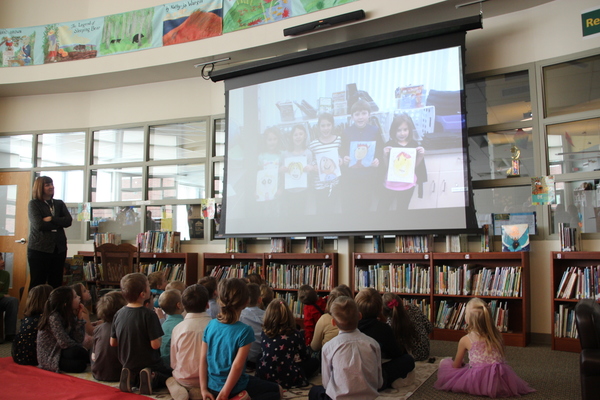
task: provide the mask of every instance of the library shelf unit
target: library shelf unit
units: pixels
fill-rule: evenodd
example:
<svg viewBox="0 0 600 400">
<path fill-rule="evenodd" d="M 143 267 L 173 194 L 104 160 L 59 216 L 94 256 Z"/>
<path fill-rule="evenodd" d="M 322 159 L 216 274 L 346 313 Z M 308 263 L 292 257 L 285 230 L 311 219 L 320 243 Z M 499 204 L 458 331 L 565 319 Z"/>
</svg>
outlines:
<svg viewBox="0 0 600 400">
<path fill-rule="evenodd" d="M 407 265 L 429 270 L 428 290 L 424 287 L 407 289 L 397 284 L 395 292 L 403 298 L 422 299 L 431 306 L 430 319 L 435 326 L 436 318 L 441 301 L 465 302 L 474 297 L 478 297 L 488 302 L 494 300 L 506 303 L 508 310 L 508 332 L 502 333 L 506 345 L 523 347 L 528 344 L 530 331 L 529 278 L 529 252 L 496 252 L 470 253 L 353 253 L 352 278 L 353 290 L 357 291 L 356 282 L 356 272 L 366 269 L 371 265 Z M 517 296 L 441 294 L 435 292 L 435 268 L 444 266 L 457 268 L 468 264 L 470 269 L 492 269 L 503 267 L 520 267 L 521 277 L 521 289 Z M 435 327 L 431 338 L 438 340 L 458 341 L 466 333 L 461 329 L 443 329 Z M 395 283 L 390 282 L 390 288 Z"/>
<path fill-rule="evenodd" d="M 275 293 L 287 298 L 294 298 L 299 286 L 306 284 L 312 285 L 320 296 L 326 296 L 337 284 L 338 253 L 203 253 L 203 260 L 204 276 L 208 276 L 216 268 L 222 268 L 235 267 L 239 270 L 229 273 L 229 277 L 243 277 L 252 272 L 259 273 L 271 287 Z M 301 308 L 298 304 L 296 310 L 293 304 L 290 305 L 296 316 L 301 315 Z M 297 274 L 284 274 L 294 269 Z M 217 279 L 222 279 L 224 275 L 219 275 Z"/>
<path fill-rule="evenodd" d="M 578 338 L 562 337 L 557 337 L 557 327 L 555 323 L 557 314 L 561 308 L 568 310 L 573 310 L 579 299 L 577 299 L 574 292 L 576 292 L 575 287 L 573 287 L 567 298 L 559 297 L 557 295 L 560 288 L 563 275 L 569 268 L 573 267 L 580 271 L 587 267 L 600 268 L 600 252 L 574 251 L 576 252 L 559 252 L 553 251 L 551 255 L 552 304 L 552 349 L 561 351 L 580 352 L 581 350 L 580 342 Z M 574 318 L 573 311 L 570 318 Z M 573 285 L 577 286 L 577 280 Z"/>
<path fill-rule="evenodd" d="M 139 258 L 141 264 L 151 264 L 160 261 L 171 264 L 185 264 L 184 277 L 184 284 L 189 285 L 197 283 L 198 277 L 198 253 L 147 253 L 141 252 Z M 100 280 L 88 282 L 88 283 L 97 285 L 99 287 L 104 287 L 119 286 L 120 282 Z M 94 251 L 78 251 L 77 255 L 82 255 L 85 263 L 94 260 Z M 96 257 L 100 257 L 99 252 Z M 137 257 L 137 252 L 134 256 Z"/>
</svg>

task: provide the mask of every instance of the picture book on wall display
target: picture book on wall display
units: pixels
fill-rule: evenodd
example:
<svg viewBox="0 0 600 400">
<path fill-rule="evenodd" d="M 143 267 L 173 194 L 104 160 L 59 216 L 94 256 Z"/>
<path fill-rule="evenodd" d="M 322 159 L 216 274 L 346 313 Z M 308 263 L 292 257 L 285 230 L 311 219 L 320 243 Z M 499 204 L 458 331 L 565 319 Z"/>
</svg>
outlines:
<svg viewBox="0 0 600 400">
<path fill-rule="evenodd" d="M 502 252 L 530 251 L 529 231 L 529 224 L 517 224 L 513 225 L 502 225 Z"/>
</svg>

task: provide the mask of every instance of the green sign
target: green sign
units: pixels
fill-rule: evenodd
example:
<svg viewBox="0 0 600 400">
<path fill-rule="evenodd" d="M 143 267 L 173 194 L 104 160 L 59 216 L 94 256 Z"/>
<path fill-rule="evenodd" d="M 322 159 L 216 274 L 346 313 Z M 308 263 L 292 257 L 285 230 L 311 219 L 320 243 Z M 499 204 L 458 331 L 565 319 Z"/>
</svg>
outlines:
<svg viewBox="0 0 600 400">
<path fill-rule="evenodd" d="M 600 9 L 590 11 L 582 14 L 582 32 L 584 37 L 595 34 L 600 33 Z"/>
</svg>

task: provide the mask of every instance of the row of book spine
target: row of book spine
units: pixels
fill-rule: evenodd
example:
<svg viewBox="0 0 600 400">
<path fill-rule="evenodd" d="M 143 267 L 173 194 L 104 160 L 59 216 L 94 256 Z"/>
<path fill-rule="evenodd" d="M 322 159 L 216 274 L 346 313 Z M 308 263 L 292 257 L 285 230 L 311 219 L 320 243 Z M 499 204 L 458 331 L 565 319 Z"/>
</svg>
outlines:
<svg viewBox="0 0 600 400">
<path fill-rule="evenodd" d="M 96 246 L 99 246 L 103 244 L 110 243 L 118 245 L 121 244 L 121 234 L 107 232 L 109 233 L 98 233 L 94 234 L 94 241 Z"/>
<path fill-rule="evenodd" d="M 260 262 L 251 262 L 247 263 L 241 263 L 229 265 L 217 265 L 213 267 L 210 271 L 210 275 L 220 280 L 231 278 L 244 278 L 253 273 L 257 273 L 262 276 L 263 272 L 262 263 Z"/>
<path fill-rule="evenodd" d="M 137 235 L 137 242 L 141 252 L 150 253 L 176 253 L 180 252 L 180 232 L 172 231 L 146 231 L 148 232 L 141 233 Z"/>
<path fill-rule="evenodd" d="M 441 329 L 462 330 L 467 327 L 465 317 L 466 308 L 467 302 L 459 302 L 443 300 L 438 303 L 436 318 L 434 322 L 434 326 Z M 488 303 L 493 321 L 497 328 L 501 332 L 508 332 L 508 306 L 507 302 L 493 300 Z"/>
<path fill-rule="evenodd" d="M 284 293 L 278 292 L 275 293 L 275 298 L 279 298 L 284 299 L 292 311 L 295 318 L 303 318 L 303 304 L 297 300 L 297 293 L 287 292 Z"/>
<path fill-rule="evenodd" d="M 425 253 L 429 252 L 433 250 L 433 235 L 399 235 L 395 237 L 395 251 L 401 253 Z"/>
<path fill-rule="evenodd" d="M 322 237 L 306 237 L 305 242 L 305 247 L 304 252 L 307 253 L 319 253 L 323 252 L 324 244 L 324 238 Z"/>
<path fill-rule="evenodd" d="M 165 278 L 167 282 L 176 281 L 185 281 L 185 271 L 186 265 L 183 263 L 170 263 L 159 261 L 153 263 L 141 263 L 139 267 L 140 272 L 149 275 L 154 272 L 158 272 L 163 271 Z"/>
<path fill-rule="evenodd" d="M 578 334 L 576 325 L 575 320 L 575 314 L 574 305 L 570 305 L 560 304 L 557 311 L 555 313 L 554 328 L 554 336 L 562 338 L 578 338 Z"/>
<path fill-rule="evenodd" d="M 271 262 L 266 268 L 265 275 L 265 280 L 278 289 L 297 289 L 304 284 L 309 285 L 316 290 L 331 290 L 333 287 L 334 274 L 330 265 L 301 265 L 283 264 Z"/>
<path fill-rule="evenodd" d="M 522 268 L 519 266 L 510 266 L 490 268 L 473 266 L 467 264 L 460 266 L 435 266 L 434 285 L 434 294 L 461 295 L 488 296 L 509 297 L 520 297 L 522 290 Z"/>
<path fill-rule="evenodd" d="M 568 223 L 558 223 L 558 229 L 559 239 L 561 251 L 565 252 L 572 251 L 582 251 L 581 244 L 581 231 L 576 227 L 570 227 Z"/>
<path fill-rule="evenodd" d="M 366 288 L 374 288 L 381 292 L 387 292 L 429 294 L 430 290 L 430 279 L 429 268 L 415 264 L 376 264 L 365 267 L 359 266 L 355 267 L 355 287 L 359 290 Z"/>
<path fill-rule="evenodd" d="M 569 299 L 580 299 L 589 298 L 600 299 L 600 265 L 598 266 L 589 266 L 581 267 L 573 266 L 564 271 L 556 293 L 556 298 Z"/>
<path fill-rule="evenodd" d="M 246 244 L 244 239 L 242 238 L 237 238 L 234 237 L 230 238 L 226 238 L 226 253 L 246 253 Z"/>
</svg>

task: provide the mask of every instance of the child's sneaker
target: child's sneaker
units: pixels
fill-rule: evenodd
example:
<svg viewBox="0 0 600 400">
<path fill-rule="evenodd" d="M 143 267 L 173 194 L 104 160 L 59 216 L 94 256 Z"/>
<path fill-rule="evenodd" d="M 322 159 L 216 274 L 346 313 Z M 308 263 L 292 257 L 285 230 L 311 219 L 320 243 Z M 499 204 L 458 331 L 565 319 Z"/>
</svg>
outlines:
<svg viewBox="0 0 600 400">
<path fill-rule="evenodd" d="M 145 368 L 140 371 L 140 394 L 145 395 L 152 395 L 152 372 L 150 368 Z"/>
<path fill-rule="evenodd" d="M 119 389 L 124 392 L 132 392 L 131 386 L 131 382 L 130 371 L 128 368 L 122 368 L 121 374 L 120 377 Z"/>
<path fill-rule="evenodd" d="M 177 382 L 175 378 L 169 377 L 166 381 L 166 385 L 173 399 L 174 400 L 189 400 L 189 394 L 186 388 L 181 385 Z"/>
<path fill-rule="evenodd" d="M 251 400 L 250 396 L 248 394 L 245 390 L 238 393 L 238 394 L 233 397 L 230 397 L 229 400 Z"/>
</svg>

